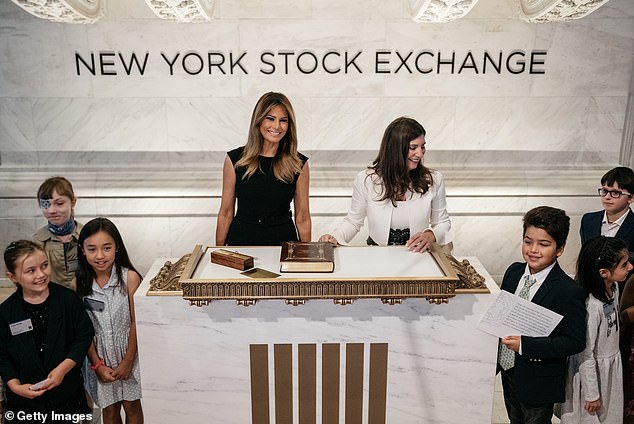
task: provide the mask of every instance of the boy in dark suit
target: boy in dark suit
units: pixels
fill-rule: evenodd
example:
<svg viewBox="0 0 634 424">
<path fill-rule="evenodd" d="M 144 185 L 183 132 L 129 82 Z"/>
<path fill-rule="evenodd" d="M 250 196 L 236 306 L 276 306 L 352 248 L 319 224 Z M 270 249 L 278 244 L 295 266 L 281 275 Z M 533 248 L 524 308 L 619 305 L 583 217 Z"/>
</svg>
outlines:
<svg viewBox="0 0 634 424">
<path fill-rule="evenodd" d="M 551 424 L 554 404 L 565 400 L 565 384 L 566 358 L 585 349 L 586 325 L 585 291 L 558 266 L 557 258 L 563 253 L 569 230 L 570 220 L 563 210 L 545 206 L 540 206 L 529 211 L 524 215 L 522 253 L 525 263 L 512 263 L 505 273 L 501 288 L 562 315 L 563 319 L 548 337 L 509 336 L 501 339 L 498 357 L 498 369 L 501 373 L 505 404 L 511 424 Z"/>
<path fill-rule="evenodd" d="M 581 221 L 580 235 L 582 244 L 589 239 L 602 235 L 617 237 L 625 241 L 630 252 L 634 252 L 634 214 L 629 207 L 634 200 L 634 171 L 627 167 L 616 167 L 607 172 L 601 179 L 601 186 L 598 190 L 604 210 L 584 214 Z"/>
<path fill-rule="evenodd" d="M 604 210 L 584 214 L 581 221 L 580 234 L 582 244 L 592 238 L 602 235 L 620 238 L 627 244 L 630 255 L 634 254 L 634 214 L 630 207 L 634 199 L 634 171 L 627 167 L 616 167 L 607 172 L 601 179 L 601 186 L 598 190 Z M 619 282 L 619 294 L 623 294 L 624 282 Z M 629 276 L 634 274 L 632 271 Z"/>
</svg>

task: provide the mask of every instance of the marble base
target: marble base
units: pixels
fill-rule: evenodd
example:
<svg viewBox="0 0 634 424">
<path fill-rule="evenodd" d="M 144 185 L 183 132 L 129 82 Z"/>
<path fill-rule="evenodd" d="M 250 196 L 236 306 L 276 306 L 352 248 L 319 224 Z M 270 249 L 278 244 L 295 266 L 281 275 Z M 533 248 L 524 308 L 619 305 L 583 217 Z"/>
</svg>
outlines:
<svg viewBox="0 0 634 424">
<path fill-rule="evenodd" d="M 388 343 L 386 423 L 450 423 L 463 422 L 487 424 L 491 422 L 497 339 L 476 329 L 477 322 L 493 300 L 499 289 L 477 260 L 469 258 L 479 272 L 487 277 L 487 285 L 491 293 L 458 295 L 445 305 L 432 305 L 417 299 L 406 300 L 402 305 L 382 305 L 378 300 L 360 300 L 349 306 L 338 306 L 329 301 L 311 301 L 300 307 L 289 306 L 280 301 L 263 301 L 246 308 L 229 301 L 219 301 L 202 308 L 190 306 L 183 298 L 172 296 L 146 296 L 150 278 L 156 274 L 165 260 L 156 260 L 135 297 L 143 392 L 143 402 L 146 421 L 155 424 L 179 422 L 198 423 L 252 423 L 249 345 L 262 344 L 269 346 L 270 415 L 275 418 L 274 365 L 274 345 L 291 344 L 293 360 L 293 422 L 298 423 L 297 353 L 299 344 L 315 344 L 317 348 L 317 422 L 321 422 L 321 347 L 327 343 L 340 344 L 341 356 L 339 422 L 345 422 L 345 351 L 347 343 L 362 343 L 364 348 L 363 422 L 368 423 L 368 352 L 371 343 Z"/>
</svg>

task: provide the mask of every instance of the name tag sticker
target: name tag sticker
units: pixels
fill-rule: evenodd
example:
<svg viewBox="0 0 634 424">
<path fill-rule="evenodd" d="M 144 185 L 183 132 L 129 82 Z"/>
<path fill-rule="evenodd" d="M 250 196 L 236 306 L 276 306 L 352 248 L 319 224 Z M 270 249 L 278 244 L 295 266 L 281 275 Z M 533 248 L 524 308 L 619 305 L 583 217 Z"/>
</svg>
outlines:
<svg viewBox="0 0 634 424">
<path fill-rule="evenodd" d="M 614 316 L 615 318 L 616 314 L 616 310 L 615 307 L 614 302 L 610 302 L 610 303 L 603 304 L 603 311 L 606 318 L 609 317 Z"/>
<path fill-rule="evenodd" d="M 9 324 L 10 330 L 12 335 L 15 336 L 33 330 L 33 326 L 30 318 L 24 320 Z"/>
<path fill-rule="evenodd" d="M 88 309 L 91 310 L 99 312 L 103 311 L 105 307 L 105 303 L 104 302 L 99 300 L 86 297 L 84 301 Z"/>
</svg>

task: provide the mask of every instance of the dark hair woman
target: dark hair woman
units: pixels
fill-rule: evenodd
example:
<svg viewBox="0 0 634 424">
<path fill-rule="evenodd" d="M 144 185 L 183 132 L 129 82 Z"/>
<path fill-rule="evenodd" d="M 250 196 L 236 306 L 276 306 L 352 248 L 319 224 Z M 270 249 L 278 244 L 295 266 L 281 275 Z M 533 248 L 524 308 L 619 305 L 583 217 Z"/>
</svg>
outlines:
<svg viewBox="0 0 634 424">
<path fill-rule="evenodd" d="M 431 242 L 436 242 L 441 245 L 448 245 L 452 242 L 451 224 L 446 208 L 445 189 L 442 174 L 424 166 L 423 161 L 426 147 L 425 130 L 416 120 L 406 117 L 399 117 L 389 124 L 384 133 L 378 155 L 371 166 L 358 174 L 354 182 L 351 207 L 343 221 L 332 233 L 321 236 L 320 241 L 346 244 L 358 233 L 367 217 L 369 229 L 368 244 L 389 245 L 405 245 L 412 251 L 421 252 L 429 250 Z"/>
</svg>

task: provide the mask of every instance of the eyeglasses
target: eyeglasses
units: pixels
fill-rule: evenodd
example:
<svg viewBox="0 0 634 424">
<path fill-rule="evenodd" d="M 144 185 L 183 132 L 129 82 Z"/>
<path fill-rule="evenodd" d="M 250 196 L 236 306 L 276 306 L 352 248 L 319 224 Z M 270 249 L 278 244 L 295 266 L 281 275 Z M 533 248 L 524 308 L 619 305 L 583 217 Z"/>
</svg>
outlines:
<svg viewBox="0 0 634 424">
<path fill-rule="evenodd" d="M 608 190 L 604 188 L 598 188 L 598 193 L 600 197 L 604 197 L 609 194 L 611 198 L 618 198 L 622 195 L 624 195 L 628 197 L 633 195 L 630 193 L 618 190 Z"/>
</svg>

